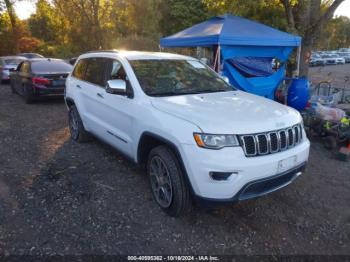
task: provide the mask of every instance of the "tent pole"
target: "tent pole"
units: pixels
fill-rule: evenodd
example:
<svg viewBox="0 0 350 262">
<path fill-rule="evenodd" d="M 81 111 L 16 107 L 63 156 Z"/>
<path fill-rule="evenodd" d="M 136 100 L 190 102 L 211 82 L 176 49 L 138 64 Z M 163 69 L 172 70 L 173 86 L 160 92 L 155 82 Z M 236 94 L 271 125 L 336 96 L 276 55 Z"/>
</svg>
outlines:
<svg viewBox="0 0 350 262">
<path fill-rule="evenodd" d="M 218 55 L 218 60 L 217 58 L 218 63 L 217 70 L 218 74 L 220 72 L 221 56 L 220 58 L 221 54 L 221 48 L 219 44 L 218 47 L 218 51 L 217 49 Z"/>
<path fill-rule="evenodd" d="M 297 75 L 295 76 L 299 77 L 300 71 L 300 67 L 301 51 L 301 46 L 302 45 L 298 46 L 297 53 L 297 72 L 296 70 Z"/>
</svg>

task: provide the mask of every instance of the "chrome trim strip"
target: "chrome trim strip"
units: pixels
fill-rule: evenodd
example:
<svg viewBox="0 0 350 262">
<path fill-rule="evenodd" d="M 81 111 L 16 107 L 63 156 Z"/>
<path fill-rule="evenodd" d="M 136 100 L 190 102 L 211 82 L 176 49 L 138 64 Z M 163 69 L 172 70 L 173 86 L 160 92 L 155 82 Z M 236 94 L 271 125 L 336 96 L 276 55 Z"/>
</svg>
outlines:
<svg viewBox="0 0 350 262">
<path fill-rule="evenodd" d="M 298 124 L 291 127 L 284 129 L 274 131 L 255 134 L 241 135 L 239 137 L 242 143 L 242 145 L 245 155 L 249 157 L 254 156 L 270 154 L 280 152 L 286 150 L 295 146 L 302 141 L 303 133 L 302 124 Z M 253 139 L 254 154 L 248 154 L 247 151 L 245 139 Z M 272 150 L 272 135 L 276 136 L 277 142 L 277 150 Z M 262 151 L 261 144 L 263 138 L 265 137 L 267 145 L 267 149 L 264 151 Z M 285 139 L 285 145 L 286 146 L 282 147 L 282 139 L 283 135 Z M 291 132 L 292 138 L 291 142 L 289 138 L 289 132 Z M 290 142 L 292 143 L 289 145 Z"/>
</svg>

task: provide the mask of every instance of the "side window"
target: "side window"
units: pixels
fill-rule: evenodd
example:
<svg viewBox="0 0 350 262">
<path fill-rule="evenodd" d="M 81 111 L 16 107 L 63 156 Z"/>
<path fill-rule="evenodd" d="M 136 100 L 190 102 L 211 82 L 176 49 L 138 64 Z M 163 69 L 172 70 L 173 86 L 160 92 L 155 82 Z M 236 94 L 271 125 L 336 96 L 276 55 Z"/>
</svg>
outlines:
<svg viewBox="0 0 350 262">
<path fill-rule="evenodd" d="M 83 59 L 79 60 L 79 61 L 77 65 L 76 65 L 72 74 L 74 77 L 79 79 L 84 80 L 84 76 L 87 64 L 87 60 L 86 59 Z"/>
<path fill-rule="evenodd" d="M 119 61 L 110 59 L 108 59 L 109 61 L 109 65 L 107 75 L 107 81 L 110 80 L 118 79 L 126 81 L 127 80 L 128 80 L 126 73 L 122 65 Z"/>
<path fill-rule="evenodd" d="M 104 87 L 105 85 L 104 76 L 104 72 L 106 61 L 104 58 L 90 58 L 88 59 L 87 60 L 87 68 L 85 74 L 85 81 L 92 83 L 99 86 Z"/>
<path fill-rule="evenodd" d="M 109 62 L 105 63 L 107 64 L 106 73 L 106 82 L 110 80 L 115 80 L 117 79 L 126 81 L 126 89 L 127 97 L 132 98 L 133 98 L 134 94 L 133 89 L 130 82 L 125 70 L 123 66 L 120 61 L 113 59 L 105 59 Z"/>
<path fill-rule="evenodd" d="M 20 70 L 20 72 L 25 73 L 29 73 L 30 69 L 30 66 L 28 62 L 24 62 L 21 67 Z"/>
</svg>

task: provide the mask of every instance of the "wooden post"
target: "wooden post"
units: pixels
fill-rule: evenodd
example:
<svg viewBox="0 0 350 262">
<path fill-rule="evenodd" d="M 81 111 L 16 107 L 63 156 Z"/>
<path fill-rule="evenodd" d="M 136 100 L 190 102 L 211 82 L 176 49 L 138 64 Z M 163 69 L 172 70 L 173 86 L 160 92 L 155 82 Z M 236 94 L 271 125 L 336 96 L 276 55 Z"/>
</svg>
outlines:
<svg viewBox="0 0 350 262">
<path fill-rule="evenodd" d="M 295 76 L 299 77 L 300 71 L 300 67 L 301 51 L 301 43 L 299 47 L 298 45 L 297 54 L 297 69 L 296 71 L 297 75 Z"/>
</svg>

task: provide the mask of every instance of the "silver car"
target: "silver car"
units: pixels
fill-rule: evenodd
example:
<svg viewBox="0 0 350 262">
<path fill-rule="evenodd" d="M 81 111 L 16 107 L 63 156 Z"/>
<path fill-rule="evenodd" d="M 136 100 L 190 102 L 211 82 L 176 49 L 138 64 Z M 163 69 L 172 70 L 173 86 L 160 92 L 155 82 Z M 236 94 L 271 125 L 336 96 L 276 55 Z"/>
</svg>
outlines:
<svg viewBox="0 0 350 262">
<path fill-rule="evenodd" d="M 0 57 L 0 82 L 7 81 L 11 80 L 10 79 L 10 70 L 13 69 L 17 68 L 17 67 L 22 61 L 27 60 L 27 58 L 20 56 L 2 56 L 4 57 Z"/>
</svg>

